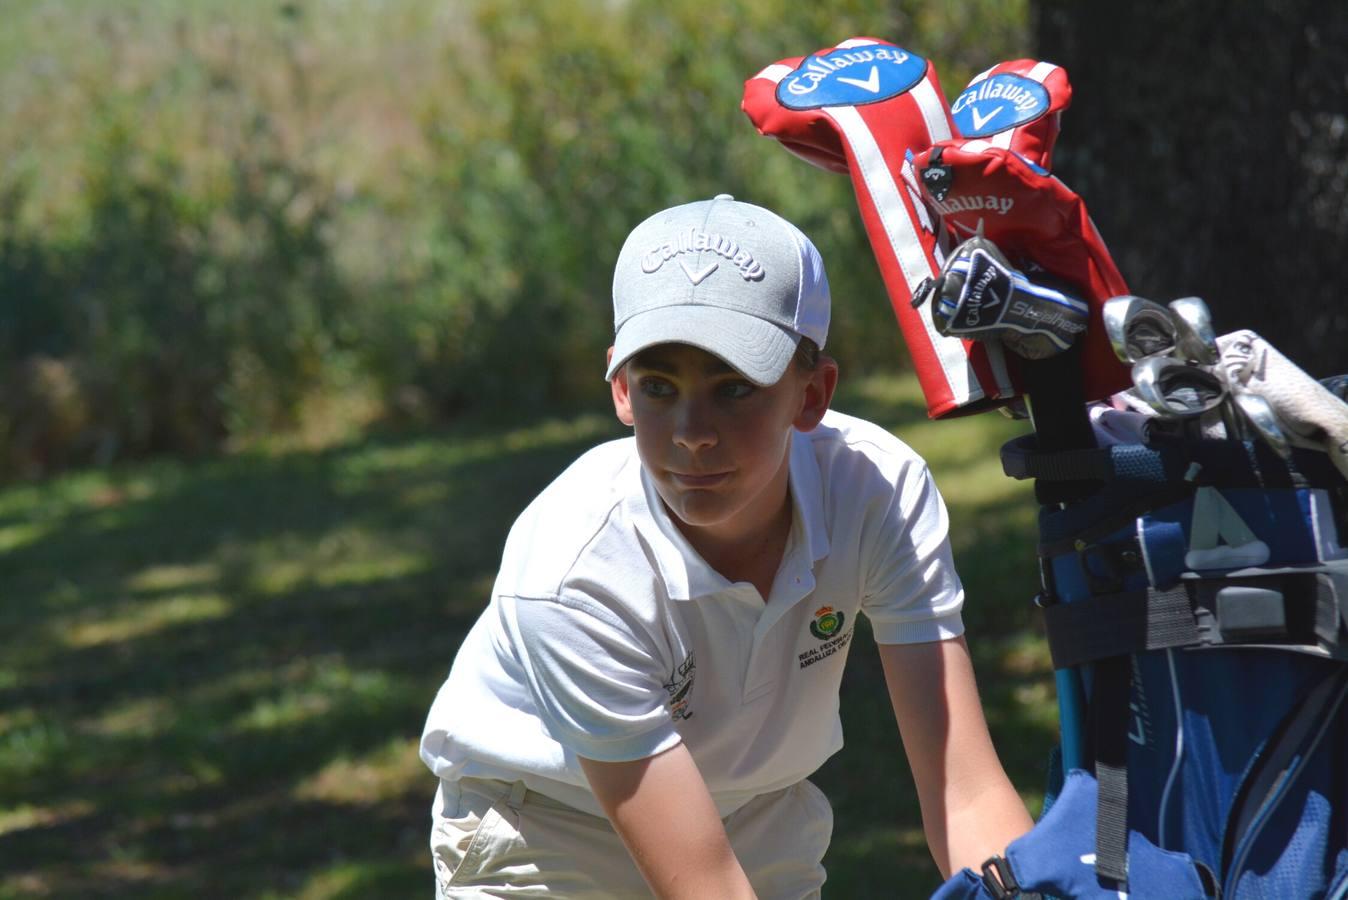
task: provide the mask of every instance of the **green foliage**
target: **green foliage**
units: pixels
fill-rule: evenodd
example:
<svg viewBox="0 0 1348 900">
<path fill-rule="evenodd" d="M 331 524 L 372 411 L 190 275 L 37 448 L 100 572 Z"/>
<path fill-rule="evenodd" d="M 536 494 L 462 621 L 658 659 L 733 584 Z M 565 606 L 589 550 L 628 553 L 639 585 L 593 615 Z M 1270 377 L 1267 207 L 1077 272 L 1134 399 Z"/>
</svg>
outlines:
<svg viewBox="0 0 1348 900">
<path fill-rule="evenodd" d="M 854 0 L 794 7 L 779 0 L 728 0 L 722 3 L 482 0 L 449 6 L 418 0 L 391 8 L 319 1 L 238 6 L 206 0 L 180 6 L 149 0 L 91 15 L 59 0 L 17 6 L 12 27 L 32 42 L 0 41 L 0 87 L 24 141 L 0 138 L 11 162 L 0 169 L 0 350 L 12 369 L 0 375 L 0 476 L 154 451 L 196 453 L 293 424 L 316 395 L 353 385 L 374 384 L 388 412 L 429 419 L 485 410 L 572 408 L 603 401 L 602 359 L 611 335 L 610 266 L 628 229 L 661 207 L 725 191 L 780 211 L 814 238 L 827 262 L 836 300 L 830 347 L 851 373 L 900 367 L 906 358 L 846 178 L 812 169 L 756 133 L 739 110 L 743 81 L 771 62 L 863 33 L 893 39 L 934 57 L 949 90 L 992 61 L 1022 52 L 1024 4 L 903 2 L 879 8 Z"/>
<path fill-rule="evenodd" d="M 4 384 L 14 407 L 25 412 L 0 428 L 0 466 L 39 471 L 53 463 L 159 450 L 195 454 L 215 448 L 227 434 L 291 426 L 307 393 L 339 370 L 342 318 L 349 304 L 348 289 L 336 273 L 328 230 L 337 204 L 309 166 L 285 148 L 268 114 L 235 83 L 231 67 L 191 63 L 210 87 L 195 95 L 192 125 L 205 129 L 199 145 L 172 132 L 185 126 L 176 108 L 163 109 L 162 90 L 187 76 L 179 69 L 127 93 L 109 92 L 95 104 L 81 155 L 79 204 L 57 223 L 41 230 L 21 220 L 25 182 L 7 185 L 0 223 L 0 354 L 21 362 Z M 35 372 L 66 372 L 69 396 L 55 397 Z"/>
</svg>

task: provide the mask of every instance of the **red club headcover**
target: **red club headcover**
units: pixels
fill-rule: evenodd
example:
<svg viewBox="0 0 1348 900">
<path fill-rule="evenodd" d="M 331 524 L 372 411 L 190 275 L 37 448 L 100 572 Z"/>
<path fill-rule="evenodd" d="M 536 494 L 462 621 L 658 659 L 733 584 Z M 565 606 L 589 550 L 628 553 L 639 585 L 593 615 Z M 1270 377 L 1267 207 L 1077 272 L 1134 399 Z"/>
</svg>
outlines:
<svg viewBox="0 0 1348 900">
<path fill-rule="evenodd" d="M 1027 59 L 1001 62 L 973 78 L 950 107 L 958 135 L 966 139 L 985 138 L 993 147 L 1009 150 L 1043 169 L 1051 169 L 1051 156 L 1060 128 L 1062 110 L 1071 104 L 1072 91 L 1065 70 L 1054 64 Z"/>
<path fill-rule="evenodd" d="M 997 65 L 973 79 L 951 106 L 960 135 L 915 154 L 928 200 L 959 242 L 983 227 L 983 234 L 998 246 L 1012 263 L 1033 279 L 1036 272 L 1048 272 L 1091 307 L 1081 360 L 1085 399 L 1099 400 L 1131 385 L 1130 374 L 1110 348 L 1100 315 L 1106 299 L 1129 292 L 1082 199 L 1048 171 L 1063 109 L 1070 104 L 1071 90 L 1065 71 L 1051 63 L 1019 60 Z"/>
<path fill-rule="evenodd" d="M 1092 307 L 1081 366 L 1087 399 L 1099 399 L 1129 386 L 1129 375 L 1108 346 L 1099 313 L 1105 298 L 1128 292 L 1080 197 L 1048 173 L 1062 110 L 1070 104 L 1071 88 L 1064 69 L 1031 59 L 1004 62 L 978 75 L 947 110 L 934 67 L 924 59 L 883 40 L 855 38 L 807 56 L 786 59 L 768 67 L 747 82 L 742 107 L 758 129 L 814 165 L 851 176 L 872 249 L 933 418 L 975 412 L 1002 404 L 1019 394 L 1014 358 L 1009 361 L 999 344 L 963 341 L 936 333 L 927 310 L 911 308 L 913 291 L 940 268 L 942 236 L 963 240 L 983 222 L 985 233 L 1028 275 L 1043 270 L 1064 281 Z M 949 178 L 937 197 L 917 175 L 933 164 L 934 147 Z"/>
<path fill-rule="evenodd" d="M 867 233 L 932 417 L 967 413 L 1002 404 L 1017 394 L 1001 347 L 937 334 L 929 315 L 910 306 L 914 289 L 939 271 L 938 224 L 925 206 L 913 164 L 914 154 L 953 137 L 951 119 L 934 67 L 927 60 L 893 44 L 869 38 L 855 38 L 804 57 L 784 59 L 747 80 L 742 107 L 758 130 L 813 164 L 851 177 Z"/>
</svg>

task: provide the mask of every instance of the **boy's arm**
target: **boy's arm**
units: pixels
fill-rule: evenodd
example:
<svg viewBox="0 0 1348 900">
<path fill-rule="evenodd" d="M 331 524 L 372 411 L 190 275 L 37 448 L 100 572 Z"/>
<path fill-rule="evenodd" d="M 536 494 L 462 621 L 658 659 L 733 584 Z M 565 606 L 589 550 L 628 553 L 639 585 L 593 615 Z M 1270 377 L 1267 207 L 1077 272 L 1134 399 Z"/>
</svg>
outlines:
<svg viewBox="0 0 1348 900">
<path fill-rule="evenodd" d="M 579 758 L 592 790 L 657 898 L 754 898 L 754 892 L 732 849 L 706 784 L 686 746 L 681 743 L 655 756 L 628 762 L 605 762 Z"/>
<path fill-rule="evenodd" d="M 924 829 L 930 850 L 944 878 L 966 866 L 977 872 L 986 858 L 1003 854 L 1008 843 L 1033 827 L 1032 819 L 1006 775 L 994 749 L 982 711 L 968 649 L 963 637 L 935 642 L 879 645 L 888 691 L 919 796 Z"/>
</svg>

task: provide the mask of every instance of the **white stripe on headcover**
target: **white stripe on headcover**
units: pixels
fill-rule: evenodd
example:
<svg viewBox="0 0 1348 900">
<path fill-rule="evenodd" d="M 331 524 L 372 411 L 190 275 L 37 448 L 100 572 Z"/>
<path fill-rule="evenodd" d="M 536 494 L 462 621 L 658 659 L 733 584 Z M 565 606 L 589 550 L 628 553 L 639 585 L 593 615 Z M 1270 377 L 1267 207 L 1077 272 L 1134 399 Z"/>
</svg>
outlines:
<svg viewBox="0 0 1348 900">
<path fill-rule="evenodd" d="M 992 66 L 972 78 L 966 87 L 967 88 L 989 77 L 996 65 Z"/>
<path fill-rule="evenodd" d="M 978 139 L 974 140 L 970 140 L 960 144 L 959 149 L 966 152 L 975 153 L 983 153 L 993 148 L 992 144 L 985 140 Z"/>
<path fill-rule="evenodd" d="M 1042 84 L 1051 74 L 1059 68 L 1056 64 L 1041 61 L 1036 63 L 1031 69 L 1022 76 Z M 1014 136 L 1025 126 L 1021 125 L 995 134 L 991 140 L 992 145 L 999 148 L 1009 150 Z"/>
<path fill-rule="evenodd" d="M 788 74 L 794 70 L 790 67 L 782 64 L 774 64 L 767 67 L 753 77 L 768 80 L 777 85 Z"/>
<path fill-rule="evenodd" d="M 1049 75 L 1059 67 L 1056 64 L 1040 61 L 1024 76 L 1041 83 L 1044 83 Z"/>
<path fill-rule="evenodd" d="M 880 42 L 874 39 L 858 38 L 853 38 L 844 41 L 836 45 L 836 49 L 846 49 L 859 46 L 875 45 Z"/>
<path fill-rule="evenodd" d="M 952 137 L 950 126 L 945 113 L 946 107 L 944 102 L 937 93 L 936 89 L 929 79 L 924 78 L 910 92 L 922 113 L 932 143 L 948 140 Z"/>
<path fill-rule="evenodd" d="M 862 181 L 878 214 L 887 239 L 894 252 L 910 295 L 923 280 L 936 274 L 922 249 L 914 224 L 876 140 L 857 109 L 852 106 L 823 107 L 822 112 L 834 121 L 850 147 L 861 171 Z M 944 336 L 937 332 L 930 316 L 919 316 L 956 405 L 962 405 L 985 396 L 972 373 L 970 363 L 962 341 L 958 338 Z"/>
</svg>

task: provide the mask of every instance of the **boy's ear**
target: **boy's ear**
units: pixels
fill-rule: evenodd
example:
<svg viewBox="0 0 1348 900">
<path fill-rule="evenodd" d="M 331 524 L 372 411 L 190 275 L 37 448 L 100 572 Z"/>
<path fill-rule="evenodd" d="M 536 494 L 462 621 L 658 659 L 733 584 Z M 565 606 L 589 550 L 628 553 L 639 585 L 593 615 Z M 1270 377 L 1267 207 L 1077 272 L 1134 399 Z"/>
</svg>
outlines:
<svg viewBox="0 0 1348 900">
<path fill-rule="evenodd" d="M 806 432 L 813 430 L 821 421 L 824 415 L 828 410 L 838 382 L 839 371 L 837 363 L 833 358 L 821 354 L 814 370 L 804 373 L 805 380 L 803 400 L 801 409 L 793 423 L 797 431 Z"/>
<path fill-rule="evenodd" d="M 613 402 L 616 416 L 623 425 L 630 426 L 634 425 L 634 419 L 632 413 L 629 387 L 627 377 L 626 365 L 618 369 L 610 383 Z M 615 347 L 610 346 L 606 355 L 606 365 L 611 362 Z"/>
</svg>

